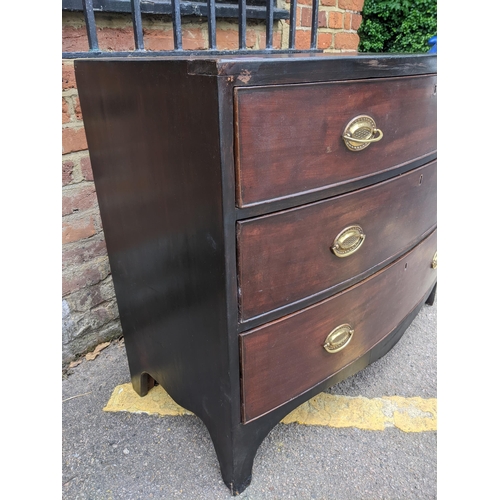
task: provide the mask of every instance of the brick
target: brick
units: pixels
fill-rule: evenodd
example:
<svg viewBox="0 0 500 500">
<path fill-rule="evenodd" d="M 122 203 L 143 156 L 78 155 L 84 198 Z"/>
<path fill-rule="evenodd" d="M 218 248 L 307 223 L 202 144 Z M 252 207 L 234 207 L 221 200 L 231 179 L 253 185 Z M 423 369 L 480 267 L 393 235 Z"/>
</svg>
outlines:
<svg viewBox="0 0 500 500">
<path fill-rule="evenodd" d="M 63 296 L 67 295 L 81 289 L 98 283 L 105 279 L 110 273 L 108 258 L 102 258 L 77 267 L 64 270 L 62 278 L 62 292 Z"/>
<path fill-rule="evenodd" d="M 106 27 L 97 29 L 97 33 L 99 48 L 104 51 L 130 51 L 134 50 L 135 46 L 133 31 L 133 27 L 120 28 L 112 28 Z"/>
<path fill-rule="evenodd" d="M 62 294 L 63 296 L 67 295 L 92 284 L 100 281 L 100 273 L 98 269 L 93 267 L 91 267 L 84 269 L 79 269 L 78 274 L 69 276 L 62 276 Z"/>
<path fill-rule="evenodd" d="M 84 211 L 97 206 L 97 200 L 95 192 L 95 187 L 93 183 L 78 185 L 64 190 L 62 198 L 62 214 L 63 216 Z"/>
<path fill-rule="evenodd" d="M 116 301 L 115 297 L 115 293 L 111 276 L 108 276 L 103 280 L 95 284 L 86 286 L 72 293 L 66 297 L 67 303 L 72 311 L 81 312 L 89 314 L 89 310 L 97 306 L 105 303 L 109 301 Z"/>
<path fill-rule="evenodd" d="M 107 251 L 103 233 L 102 233 L 88 239 L 64 245 L 62 249 L 62 262 L 64 268 L 76 265 L 80 265 L 93 260 L 99 257 L 103 257 L 107 255 Z"/>
<path fill-rule="evenodd" d="M 300 18 L 300 22 L 299 26 L 304 27 L 311 27 L 312 25 L 312 8 L 307 7 L 304 7 L 300 8 L 300 10 L 301 14 Z"/>
<path fill-rule="evenodd" d="M 70 115 L 68 102 L 63 98 L 62 99 L 62 124 L 70 122 L 71 118 Z"/>
<path fill-rule="evenodd" d="M 346 12 L 345 14 L 344 12 L 344 29 L 346 30 L 350 30 L 351 28 L 351 13 Z"/>
<path fill-rule="evenodd" d="M 247 48 L 257 48 L 257 42 L 259 38 L 259 32 L 255 27 L 249 26 L 247 28 Z"/>
<path fill-rule="evenodd" d="M 238 30 L 217 30 L 216 34 L 216 38 L 217 48 L 220 50 L 234 50 L 238 49 L 239 41 L 239 35 Z M 247 48 L 253 48 L 256 46 L 257 36 L 255 30 L 247 30 L 246 43 Z"/>
<path fill-rule="evenodd" d="M 94 179 L 93 172 L 91 166 L 90 158 L 87 156 L 81 158 L 80 163 L 81 171 L 84 179 L 88 181 L 93 181 Z"/>
<path fill-rule="evenodd" d="M 330 12 L 329 15 L 329 19 L 328 24 L 329 28 L 340 29 L 344 28 L 343 27 L 343 14 L 340 12 Z"/>
<path fill-rule="evenodd" d="M 144 30 L 144 41 L 145 49 L 154 51 L 163 50 L 174 50 L 174 43 L 173 30 L 149 29 Z M 185 27 L 182 31 L 182 41 L 183 49 L 188 50 L 200 50 L 208 48 L 208 45 L 204 38 L 202 28 L 185 29 Z"/>
<path fill-rule="evenodd" d="M 72 309 L 76 311 L 88 313 L 90 309 L 96 306 L 101 304 L 106 301 L 101 291 L 101 283 L 97 283 L 97 284 L 84 287 L 84 288 L 77 291 L 71 295 L 67 297 L 68 302 L 71 305 L 76 304 Z"/>
<path fill-rule="evenodd" d="M 363 7 L 364 3 L 364 0 L 338 0 L 338 7 L 342 9 L 355 11 L 358 12 L 362 12 Z"/>
<path fill-rule="evenodd" d="M 118 319 L 119 317 L 117 305 L 115 301 L 110 301 L 95 307 L 92 311 L 92 316 L 91 323 L 93 328 L 99 328 L 113 320 Z"/>
<path fill-rule="evenodd" d="M 318 33 L 318 43 L 317 45 L 319 49 L 324 49 L 329 48 L 332 46 L 333 36 L 331 33 Z"/>
<path fill-rule="evenodd" d="M 297 30 L 296 33 L 296 48 L 299 49 L 308 49 L 310 48 L 311 36 L 311 31 L 309 30 Z"/>
<path fill-rule="evenodd" d="M 333 7 L 337 6 L 337 0 L 321 0 L 321 5 L 328 6 L 333 6 Z"/>
<path fill-rule="evenodd" d="M 354 13 L 352 14 L 351 25 L 351 29 L 356 30 L 358 30 L 361 25 L 362 21 L 362 15 Z"/>
<path fill-rule="evenodd" d="M 327 26 L 327 15 L 325 11 L 319 11 L 318 16 L 318 27 L 321 28 L 326 28 Z"/>
<path fill-rule="evenodd" d="M 96 211 L 94 214 L 93 218 L 94 226 L 96 230 L 96 232 L 102 231 L 102 222 L 99 211 Z"/>
<path fill-rule="evenodd" d="M 62 185 L 64 186 L 70 184 L 73 180 L 73 170 L 75 166 L 73 161 L 69 160 L 67 160 L 62 162 Z"/>
<path fill-rule="evenodd" d="M 144 32 L 144 45 L 146 50 L 158 51 L 165 50 L 174 50 L 173 30 L 145 29 Z"/>
<path fill-rule="evenodd" d="M 302 27 L 312 27 L 312 8 L 306 7 L 300 8 L 301 12 L 301 20 L 298 25 Z M 318 14 L 318 27 L 327 27 L 327 20 L 326 22 L 327 17 L 325 11 L 320 11 Z"/>
<path fill-rule="evenodd" d="M 89 51 L 88 39 L 85 27 L 78 27 L 64 26 L 62 29 L 62 52 L 74 52 Z"/>
<path fill-rule="evenodd" d="M 76 84 L 73 61 L 69 63 L 62 63 L 62 89 L 65 90 L 76 88 Z"/>
<path fill-rule="evenodd" d="M 298 0 L 297 3 L 303 5 L 307 5 L 312 6 L 312 0 Z"/>
<path fill-rule="evenodd" d="M 359 43 L 359 36 L 355 33 L 351 33 L 341 32 L 335 34 L 334 43 L 334 48 L 336 49 L 353 50 L 357 50 Z"/>
<path fill-rule="evenodd" d="M 65 154 L 72 152 L 85 150 L 88 148 L 86 138 L 85 131 L 83 127 L 78 128 L 64 128 L 62 131 L 62 153 Z"/>
<path fill-rule="evenodd" d="M 82 120 L 82 115 L 79 97 L 76 97 L 74 101 L 74 110 L 75 116 L 77 120 Z"/>
<path fill-rule="evenodd" d="M 183 40 L 183 48 L 187 50 L 200 50 L 208 48 L 208 41 L 205 41 L 202 28 L 186 28 L 182 30 Z"/>
<path fill-rule="evenodd" d="M 281 33 L 277 31 L 273 31 L 273 48 L 281 48 Z M 260 49 L 262 49 L 266 47 L 266 33 L 264 32 L 259 32 L 259 45 Z"/>
<path fill-rule="evenodd" d="M 62 243 L 65 244 L 70 243 L 91 237 L 96 233 L 93 215 L 88 213 L 83 215 L 65 217 L 62 226 Z"/>
</svg>

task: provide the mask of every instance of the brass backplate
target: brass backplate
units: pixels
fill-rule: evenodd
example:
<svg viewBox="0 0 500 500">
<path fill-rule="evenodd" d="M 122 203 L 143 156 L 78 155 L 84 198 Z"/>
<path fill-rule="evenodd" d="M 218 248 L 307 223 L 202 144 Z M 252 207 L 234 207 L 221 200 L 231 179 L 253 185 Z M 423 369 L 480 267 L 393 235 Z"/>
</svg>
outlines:
<svg viewBox="0 0 500 500">
<path fill-rule="evenodd" d="M 436 251 L 433 257 L 431 264 L 432 269 L 437 269 L 437 251 Z"/>
<path fill-rule="evenodd" d="M 339 257 L 346 257 L 356 252 L 362 245 L 366 237 L 361 226 L 357 225 L 352 225 L 343 229 L 336 237 L 331 247 L 332 252 Z"/>
<path fill-rule="evenodd" d="M 345 348 L 353 337 L 354 331 L 349 324 L 342 324 L 331 331 L 325 340 L 325 344 L 323 346 L 326 351 L 330 353 L 335 353 Z"/>
<path fill-rule="evenodd" d="M 369 146 L 372 142 L 376 142 L 382 139 L 383 135 L 382 131 L 376 128 L 376 124 L 374 119 L 367 115 L 359 115 L 351 120 L 347 125 L 344 130 L 342 137 L 348 149 L 352 151 L 359 151 L 364 149 Z"/>
</svg>

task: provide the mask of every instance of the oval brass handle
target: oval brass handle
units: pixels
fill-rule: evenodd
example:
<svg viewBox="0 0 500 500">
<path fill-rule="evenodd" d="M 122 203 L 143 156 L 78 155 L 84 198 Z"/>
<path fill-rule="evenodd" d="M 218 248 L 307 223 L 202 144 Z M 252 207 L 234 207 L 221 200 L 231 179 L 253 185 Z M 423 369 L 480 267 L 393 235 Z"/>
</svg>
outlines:
<svg viewBox="0 0 500 500">
<path fill-rule="evenodd" d="M 359 151 L 368 147 L 371 143 L 380 141 L 383 137 L 383 133 L 382 130 L 377 128 L 374 119 L 367 115 L 359 115 L 351 120 L 347 125 L 342 135 L 342 137 L 348 149 L 352 151 Z"/>
<path fill-rule="evenodd" d="M 365 240 L 366 236 L 361 226 L 357 225 L 352 225 L 342 230 L 336 237 L 331 248 L 332 252 L 339 257 L 346 257 L 351 255 L 357 251 L 362 245 Z"/>
<path fill-rule="evenodd" d="M 348 324 L 342 324 L 331 331 L 325 340 L 325 344 L 323 346 L 326 351 L 330 353 L 334 353 L 338 352 L 346 347 L 352 338 L 354 333 L 354 329 Z"/>
<path fill-rule="evenodd" d="M 355 138 L 351 136 L 346 134 L 342 136 L 344 140 L 347 140 L 352 142 L 361 143 L 368 143 L 377 142 L 383 138 L 383 133 L 380 129 L 374 128 L 373 131 L 374 136 L 370 138 L 367 139 Z M 375 137 L 376 132 L 377 133 L 379 134 Z"/>
<path fill-rule="evenodd" d="M 431 268 L 433 269 L 437 269 L 437 251 L 436 251 L 433 257 L 431 264 Z"/>
</svg>

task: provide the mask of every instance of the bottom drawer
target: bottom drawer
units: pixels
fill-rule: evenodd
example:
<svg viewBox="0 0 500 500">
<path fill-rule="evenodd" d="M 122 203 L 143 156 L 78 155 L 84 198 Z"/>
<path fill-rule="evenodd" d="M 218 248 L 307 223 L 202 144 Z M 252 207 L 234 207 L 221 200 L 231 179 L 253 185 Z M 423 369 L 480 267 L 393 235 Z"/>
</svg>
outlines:
<svg viewBox="0 0 500 500">
<path fill-rule="evenodd" d="M 242 382 L 242 414 L 244 422 L 248 422 L 274 409 L 318 384 L 362 356 L 397 327 L 410 312 L 417 306 L 436 279 L 436 270 L 431 267 L 437 244 L 437 236 L 435 231 L 412 250 L 376 274 L 336 295 L 298 312 L 249 331 L 240 335 Z M 337 352 L 328 352 L 325 347 L 328 335 L 335 330 L 327 347 Z M 342 325 L 349 325 L 338 329 Z"/>
</svg>

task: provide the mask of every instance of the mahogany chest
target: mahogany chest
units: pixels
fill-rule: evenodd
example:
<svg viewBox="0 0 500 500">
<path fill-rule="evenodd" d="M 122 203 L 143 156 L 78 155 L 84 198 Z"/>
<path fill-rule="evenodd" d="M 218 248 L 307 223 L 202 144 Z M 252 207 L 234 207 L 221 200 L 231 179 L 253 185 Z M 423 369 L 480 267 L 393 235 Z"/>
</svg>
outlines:
<svg viewBox="0 0 500 500">
<path fill-rule="evenodd" d="M 178 403 L 201 417 L 211 434 L 225 483 L 237 495 L 250 483 L 253 458 L 264 437 L 287 413 L 311 397 L 368 365 L 393 347 L 425 302 L 432 303 L 436 284 L 436 55 L 343 56 L 319 54 L 306 55 L 183 57 L 77 60 L 75 66 L 84 122 L 133 386 L 140 395 L 145 395 L 156 380 Z"/>
</svg>

